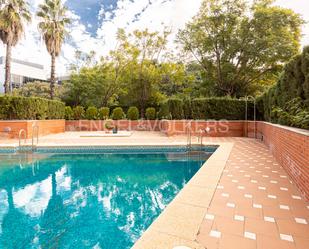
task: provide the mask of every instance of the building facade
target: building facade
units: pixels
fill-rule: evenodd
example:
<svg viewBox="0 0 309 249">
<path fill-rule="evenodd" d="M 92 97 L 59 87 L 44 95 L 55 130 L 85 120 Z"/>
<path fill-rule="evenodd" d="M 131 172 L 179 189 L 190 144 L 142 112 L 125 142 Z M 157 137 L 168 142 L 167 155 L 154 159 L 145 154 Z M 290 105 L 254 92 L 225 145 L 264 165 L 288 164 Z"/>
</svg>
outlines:
<svg viewBox="0 0 309 249">
<path fill-rule="evenodd" d="M 16 59 L 12 59 L 11 62 L 11 82 L 10 89 L 12 90 L 15 88 L 19 88 L 24 84 L 28 82 L 39 81 L 47 81 L 47 77 L 46 72 L 43 65 L 38 64 L 30 62 L 28 62 Z M 4 92 L 5 70 L 5 59 L 7 59 L 3 56 L 4 57 L 0 57 L 0 93 Z"/>
</svg>

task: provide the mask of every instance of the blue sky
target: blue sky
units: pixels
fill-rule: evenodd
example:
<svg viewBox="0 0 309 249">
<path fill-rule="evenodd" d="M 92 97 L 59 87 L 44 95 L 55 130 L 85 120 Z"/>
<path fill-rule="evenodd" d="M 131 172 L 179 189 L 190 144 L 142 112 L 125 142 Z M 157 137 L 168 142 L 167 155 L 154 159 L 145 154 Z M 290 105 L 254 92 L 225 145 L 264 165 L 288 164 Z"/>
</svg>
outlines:
<svg viewBox="0 0 309 249">
<path fill-rule="evenodd" d="M 61 54 L 57 60 L 57 69 L 58 75 L 66 75 L 69 64 L 74 60 L 74 54 L 76 49 L 86 52 L 94 50 L 98 56 L 107 54 L 109 50 L 114 49 L 115 45 L 115 35 L 118 28 L 123 28 L 128 32 L 138 29 L 143 29 L 147 28 L 153 31 L 163 31 L 164 27 L 168 27 L 172 32 L 169 38 L 169 44 L 170 48 L 175 48 L 173 44 L 177 31 L 185 26 L 198 11 L 202 0 L 63 0 L 68 8 L 70 17 L 74 20 L 70 32 L 70 39 L 63 45 Z M 26 29 L 25 35 L 21 41 L 13 50 L 13 57 L 32 62 L 40 63 L 44 65 L 47 74 L 49 73 L 50 63 L 50 57 L 47 52 L 44 44 L 38 32 L 37 27 L 38 20 L 34 16 L 37 6 L 44 0 L 27 0 L 30 4 L 33 16 L 33 21 Z M 276 4 L 292 9 L 303 16 L 305 20 L 309 23 L 309 4 L 309 0 L 276 0 Z M 304 36 L 302 40 L 302 45 L 309 44 L 309 24 L 303 27 Z M 0 55 L 5 53 L 4 46 L 0 46 Z"/>
<path fill-rule="evenodd" d="M 81 22 L 86 26 L 86 30 L 94 36 L 95 36 L 97 30 L 105 19 L 100 17 L 100 12 L 103 8 L 105 12 L 111 12 L 115 10 L 117 6 L 117 0 L 83 0 L 81 5 L 81 2 L 77 0 L 67 0 L 66 4 L 69 9 L 73 11 L 79 16 L 81 17 Z"/>
</svg>

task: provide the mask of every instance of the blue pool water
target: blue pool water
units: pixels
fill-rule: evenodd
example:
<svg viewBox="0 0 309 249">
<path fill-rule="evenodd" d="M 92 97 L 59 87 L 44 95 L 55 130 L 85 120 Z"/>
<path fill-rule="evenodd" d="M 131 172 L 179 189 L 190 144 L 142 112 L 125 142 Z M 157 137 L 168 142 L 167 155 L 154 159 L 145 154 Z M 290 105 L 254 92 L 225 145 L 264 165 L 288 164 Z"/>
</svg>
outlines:
<svg viewBox="0 0 309 249">
<path fill-rule="evenodd" d="M 32 248 L 88 248 L 121 249 L 130 248 L 146 229 L 197 171 L 210 154 L 206 152 L 193 157 L 185 155 L 182 151 L 130 153 L 126 152 L 114 153 L 59 153 L 9 154 L 0 154 L 0 248 L 19 248 L 23 249 Z"/>
</svg>

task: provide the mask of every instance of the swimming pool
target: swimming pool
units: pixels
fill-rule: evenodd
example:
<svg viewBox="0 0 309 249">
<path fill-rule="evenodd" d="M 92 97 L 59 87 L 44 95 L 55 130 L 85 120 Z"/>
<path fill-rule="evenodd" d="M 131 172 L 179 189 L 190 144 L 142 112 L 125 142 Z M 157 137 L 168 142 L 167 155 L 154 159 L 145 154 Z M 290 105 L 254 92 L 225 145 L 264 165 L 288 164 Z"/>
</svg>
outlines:
<svg viewBox="0 0 309 249">
<path fill-rule="evenodd" d="M 111 149 L 106 147 L 93 149 L 79 148 L 45 148 L 30 154 L 0 154 L 0 248 L 130 248 L 147 228 L 198 170 L 208 157 L 215 151 L 216 147 L 207 147 L 197 153 L 188 154 L 185 147 L 152 147 Z"/>
</svg>

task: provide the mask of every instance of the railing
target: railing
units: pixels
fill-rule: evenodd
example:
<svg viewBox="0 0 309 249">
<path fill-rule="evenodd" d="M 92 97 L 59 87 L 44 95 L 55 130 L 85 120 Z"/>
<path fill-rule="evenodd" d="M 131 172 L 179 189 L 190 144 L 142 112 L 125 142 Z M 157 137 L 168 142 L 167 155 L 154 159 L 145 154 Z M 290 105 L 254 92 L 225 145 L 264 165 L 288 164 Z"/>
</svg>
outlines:
<svg viewBox="0 0 309 249">
<path fill-rule="evenodd" d="M 192 140 L 191 128 L 191 124 L 190 122 L 187 126 L 187 150 L 188 152 L 192 150 L 192 143 L 191 138 Z"/>
<path fill-rule="evenodd" d="M 34 151 L 35 147 L 36 146 L 38 145 L 39 141 L 39 126 L 37 125 L 33 125 L 32 128 L 32 143 L 31 148 L 32 146 L 32 151 Z M 36 134 L 36 144 L 35 146 L 34 143 L 34 137 Z"/>
<path fill-rule="evenodd" d="M 245 113 L 246 127 L 246 134 L 244 135 L 248 136 L 248 121 L 247 123 L 248 119 L 248 102 L 250 99 L 253 100 L 254 104 L 254 138 L 258 138 L 256 136 L 256 99 L 252 96 L 247 96 L 245 97 L 246 107 Z"/>
<path fill-rule="evenodd" d="M 24 139 L 24 143 L 26 146 L 27 140 L 27 134 L 26 130 L 22 129 L 19 131 L 19 150 L 23 149 L 22 148 L 21 141 Z M 24 138 L 23 137 L 22 139 L 22 135 L 24 134 Z"/>
</svg>

